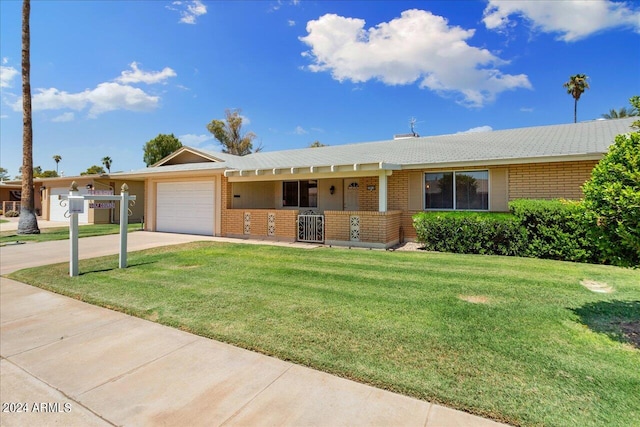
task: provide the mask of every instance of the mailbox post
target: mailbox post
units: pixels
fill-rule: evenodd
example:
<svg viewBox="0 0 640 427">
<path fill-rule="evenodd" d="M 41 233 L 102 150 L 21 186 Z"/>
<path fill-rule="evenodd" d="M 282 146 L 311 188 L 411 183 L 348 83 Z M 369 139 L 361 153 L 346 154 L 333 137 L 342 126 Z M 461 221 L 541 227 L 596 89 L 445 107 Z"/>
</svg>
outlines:
<svg viewBox="0 0 640 427">
<path fill-rule="evenodd" d="M 127 249 L 128 227 L 128 213 L 129 199 L 128 187 L 126 183 L 121 186 L 120 218 L 120 243 L 119 264 L 119 268 L 127 268 Z"/>
<path fill-rule="evenodd" d="M 70 245 L 70 276 L 73 277 L 78 276 L 79 272 L 78 263 L 78 213 L 83 213 L 84 209 L 84 197 L 79 194 L 77 184 L 74 180 L 71 185 L 68 200 L 68 204 L 70 219 L 70 227 L 69 231 Z"/>
<path fill-rule="evenodd" d="M 61 199 L 67 201 L 68 211 L 70 222 L 69 234 L 70 242 L 70 261 L 69 276 L 74 277 L 79 276 L 78 258 L 79 260 L 78 239 L 78 213 L 84 213 L 84 200 L 103 201 L 120 201 L 120 239 L 119 268 L 127 268 L 127 239 L 129 208 L 129 203 L 136 201 L 136 195 L 130 196 L 128 192 L 128 185 L 123 183 L 120 195 L 80 195 L 78 190 L 77 183 L 73 181 L 70 188 L 69 195 L 60 196 Z"/>
</svg>

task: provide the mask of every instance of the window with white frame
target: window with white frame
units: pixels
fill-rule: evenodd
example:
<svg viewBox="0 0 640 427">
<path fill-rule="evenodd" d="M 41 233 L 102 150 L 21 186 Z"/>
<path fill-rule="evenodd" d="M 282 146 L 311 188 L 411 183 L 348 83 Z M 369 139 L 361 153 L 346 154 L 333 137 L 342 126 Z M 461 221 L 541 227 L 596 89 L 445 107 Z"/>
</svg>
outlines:
<svg viewBox="0 0 640 427">
<path fill-rule="evenodd" d="M 425 173 L 425 210 L 488 210 L 488 170 L 481 170 L 479 171 L 457 171 L 429 173 Z"/>
<path fill-rule="evenodd" d="M 283 207 L 317 207 L 318 199 L 318 195 L 317 180 L 303 180 L 299 181 L 283 181 Z"/>
</svg>

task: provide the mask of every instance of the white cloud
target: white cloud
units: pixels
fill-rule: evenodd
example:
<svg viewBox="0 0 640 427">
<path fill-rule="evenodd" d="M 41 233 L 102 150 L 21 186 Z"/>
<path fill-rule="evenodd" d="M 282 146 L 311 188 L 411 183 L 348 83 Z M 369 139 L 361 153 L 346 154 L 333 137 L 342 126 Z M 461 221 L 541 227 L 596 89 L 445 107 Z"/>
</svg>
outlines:
<svg viewBox="0 0 640 427">
<path fill-rule="evenodd" d="M 0 115 L 0 119 L 5 119 L 9 117 L 8 115 Z"/>
<path fill-rule="evenodd" d="M 173 11 L 177 11 L 181 17 L 179 23 L 191 24 L 195 24 L 198 17 L 203 15 L 207 13 L 207 7 L 199 0 L 194 0 L 192 1 L 176 1 L 172 2 L 170 6 L 166 6 L 166 8 Z"/>
<path fill-rule="evenodd" d="M 457 134 L 474 133 L 485 132 L 489 132 L 493 130 L 494 129 L 490 126 L 487 125 L 476 127 L 467 130 L 465 131 L 457 132 Z"/>
<path fill-rule="evenodd" d="M 301 126 L 297 126 L 294 130 L 293 133 L 297 135 L 301 135 L 308 134 L 308 131 L 306 130 Z"/>
<path fill-rule="evenodd" d="M 299 38 L 312 49 L 302 54 L 314 62 L 307 68 L 314 72 L 329 71 L 335 80 L 342 81 L 347 80 L 358 83 L 376 79 L 388 85 L 404 85 L 419 82 L 419 87 L 431 89 L 441 95 L 457 94 L 460 104 L 471 107 L 479 107 L 494 100 L 497 94 L 507 90 L 532 87 L 526 74 L 515 75 L 503 74 L 497 67 L 508 63 L 487 50 L 471 46 L 465 41 L 474 35 L 474 30 L 465 30 L 456 26 L 450 26 L 445 18 L 420 10 L 404 11 L 400 17 L 365 30 L 365 20 L 328 14 L 307 23 L 307 36 Z"/>
<path fill-rule="evenodd" d="M 520 110 L 522 112 L 533 112 L 534 110 L 534 108 L 528 107 L 521 107 Z"/>
<path fill-rule="evenodd" d="M 288 20 L 288 26 L 292 27 L 296 25 L 296 22 L 293 20 Z"/>
<path fill-rule="evenodd" d="M 55 88 L 36 88 L 32 96 L 32 106 L 34 111 L 67 109 L 68 110 L 81 111 L 86 109 L 89 117 L 94 118 L 103 113 L 116 110 L 143 111 L 149 111 L 158 107 L 160 100 L 159 96 L 150 95 L 141 89 L 129 85 L 133 83 L 163 83 L 167 79 L 177 75 L 172 69 L 165 67 L 162 71 L 154 72 L 146 72 L 139 69 L 137 63 L 133 62 L 130 66 L 132 70 L 123 71 L 119 77 L 113 82 L 107 82 L 99 83 L 94 89 L 86 89 L 82 92 L 72 93 Z M 14 111 L 22 111 L 22 98 L 14 95 L 11 102 L 5 99 L 5 104 L 11 106 Z M 74 113 L 65 113 L 52 120 L 60 122 L 76 119 Z"/>
<path fill-rule="evenodd" d="M 150 84 L 161 83 L 166 84 L 166 80 L 171 77 L 176 77 L 177 75 L 173 69 L 166 67 L 161 71 L 151 71 L 147 72 L 139 69 L 137 62 L 133 62 L 130 64 L 131 70 L 126 70 L 122 72 L 120 77 L 118 77 L 115 81 L 126 84 L 135 83 L 143 83 Z"/>
<path fill-rule="evenodd" d="M 99 114 L 109 111 L 123 109 L 133 111 L 148 111 L 158 107 L 160 97 L 152 96 L 146 93 L 141 89 L 115 83 L 101 83 L 96 88 L 89 92 L 87 98 L 91 105 L 89 112 L 89 117 L 95 117 Z"/>
<path fill-rule="evenodd" d="M 214 139 L 211 134 L 203 134 L 199 135 L 191 134 L 186 134 L 178 137 L 178 138 L 184 145 L 189 146 L 198 146 L 204 142 Z"/>
<path fill-rule="evenodd" d="M 65 112 L 65 113 L 52 119 L 52 122 L 66 122 L 73 121 L 75 118 L 75 114 L 72 112 Z"/>
<path fill-rule="evenodd" d="M 2 57 L 2 64 L 4 65 L 8 63 L 8 58 L 6 57 Z"/>
<path fill-rule="evenodd" d="M 17 69 L 13 67 L 7 66 L 0 66 L 0 87 L 5 88 L 12 87 L 12 82 L 15 77 L 19 74 Z M 5 64 L 6 58 L 3 58 L 2 63 Z"/>
<path fill-rule="evenodd" d="M 624 27 L 631 28 L 640 34 L 640 9 L 624 2 L 615 2 L 607 0 L 545 1 L 515 0 L 489 0 L 489 4 L 485 7 L 483 22 L 488 29 L 501 31 L 516 24 L 509 19 L 515 15 L 519 16 L 531 22 L 534 29 L 547 33 L 559 33 L 558 39 L 566 42 L 570 42 L 585 38 L 599 31 L 617 27 Z"/>
<path fill-rule="evenodd" d="M 96 88 L 77 93 L 70 93 L 53 88 L 45 89 L 36 89 L 36 93 L 32 97 L 33 111 L 68 109 L 80 111 L 89 106 L 89 117 L 94 118 L 105 112 L 122 109 L 133 111 L 148 111 L 157 107 L 159 103 L 159 97 L 150 95 L 138 88 L 111 82 L 97 84 Z M 22 111 L 22 98 L 20 97 L 11 105 L 14 111 Z"/>
</svg>

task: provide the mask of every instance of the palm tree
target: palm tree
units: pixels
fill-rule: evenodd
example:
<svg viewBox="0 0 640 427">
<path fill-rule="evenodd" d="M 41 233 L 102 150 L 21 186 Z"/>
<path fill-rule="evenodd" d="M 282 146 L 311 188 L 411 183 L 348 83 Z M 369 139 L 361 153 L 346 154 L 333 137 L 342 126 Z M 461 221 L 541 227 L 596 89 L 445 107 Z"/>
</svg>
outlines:
<svg viewBox="0 0 640 427">
<path fill-rule="evenodd" d="M 108 156 L 102 158 L 102 162 L 105 167 L 108 171 L 109 174 L 110 172 L 110 168 L 112 163 L 112 159 Z"/>
<path fill-rule="evenodd" d="M 623 107 L 618 111 L 614 109 L 610 109 L 609 113 L 605 113 L 601 115 L 602 118 L 609 119 L 615 119 L 628 117 L 633 115 L 634 114 L 629 114 L 629 111 L 625 108 L 627 107 Z"/>
<path fill-rule="evenodd" d="M 22 17 L 22 77 L 23 99 L 23 154 L 21 204 L 21 208 L 17 234 L 40 234 L 34 209 L 33 166 L 33 144 L 32 121 L 31 89 L 30 84 L 30 28 L 29 24 L 30 14 L 30 0 L 23 0 Z"/>
<path fill-rule="evenodd" d="M 612 119 L 623 118 L 627 117 L 640 116 L 640 110 L 637 106 L 640 102 L 640 96 L 632 96 L 629 100 L 632 108 L 623 107 L 616 111 L 615 109 L 610 109 L 608 113 L 601 114 L 601 117 L 605 119 Z"/>
<path fill-rule="evenodd" d="M 581 96 L 584 91 L 590 87 L 587 81 L 588 77 L 584 74 L 578 74 L 570 76 L 567 82 L 563 84 L 563 87 L 567 89 L 567 93 L 571 95 L 574 99 L 574 123 L 578 122 L 577 121 L 577 103 Z"/>
<path fill-rule="evenodd" d="M 62 158 L 61 156 L 56 154 L 56 155 L 53 156 L 53 160 L 55 161 L 56 165 L 56 173 L 58 173 L 58 165 Z"/>
</svg>

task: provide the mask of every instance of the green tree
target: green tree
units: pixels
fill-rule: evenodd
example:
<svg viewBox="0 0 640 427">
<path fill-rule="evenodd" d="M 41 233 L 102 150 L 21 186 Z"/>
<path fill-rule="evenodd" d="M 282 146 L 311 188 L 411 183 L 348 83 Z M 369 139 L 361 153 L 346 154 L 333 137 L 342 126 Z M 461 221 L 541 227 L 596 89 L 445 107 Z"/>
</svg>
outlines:
<svg viewBox="0 0 640 427">
<path fill-rule="evenodd" d="M 34 166 L 32 170 L 32 175 L 35 179 L 36 178 L 42 177 L 43 171 L 41 166 Z M 21 165 L 18 170 L 19 174 L 14 178 L 17 180 L 21 180 L 23 176 L 23 168 Z"/>
<path fill-rule="evenodd" d="M 640 266 L 640 132 L 632 132 L 628 134 L 618 135 L 606 156 L 594 168 L 590 179 L 583 186 L 585 208 L 593 226 L 593 236 L 606 261 L 613 264 L 627 266 Z"/>
<path fill-rule="evenodd" d="M 327 145 L 320 142 L 320 141 L 317 140 L 315 141 L 309 145 L 309 148 L 314 148 L 323 147 L 327 146 Z"/>
<path fill-rule="evenodd" d="M 634 115 L 640 115 L 640 96 L 636 95 L 637 96 L 633 96 L 629 99 L 630 105 L 631 103 L 633 110 L 637 113 Z M 635 128 L 640 129 L 640 120 L 637 120 L 632 123 L 631 127 Z"/>
<path fill-rule="evenodd" d="M 10 177 L 7 169 L 2 167 L 0 167 L 0 181 L 3 181 L 9 179 L 9 177 Z"/>
<path fill-rule="evenodd" d="M 155 138 L 149 141 L 143 146 L 144 154 L 144 161 L 147 166 L 150 166 L 156 163 L 165 157 L 171 154 L 182 147 L 182 143 L 173 134 L 160 134 Z"/>
<path fill-rule="evenodd" d="M 83 176 L 86 175 L 102 174 L 106 173 L 102 166 L 94 165 L 90 167 L 84 172 L 82 172 L 79 174 Z"/>
<path fill-rule="evenodd" d="M 106 156 L 102 158 L 102 163 L 109 173 L 111 173 L 110 169 L 112 164 L 112 159 L 108 156 Z"/>
<path fill-rule="evenodd" d="M 56 173 L 58 173 L 58 167 L 59 163 L 62 159 L 62 157 L 61 156 L 56 154 L 56 155 L 53 156 L 53 160 L 55 161 L 56 165 Z"/>
<path fill-rule="evenodd" d="M 46 170 L 44 171 L 43 171 L 37 176 L 41 178 L 46 178 L 57 177 L 59 176 L 56 170 Z"/>
<path fill-rule="evenodd" d="M 242 121 L 241 110 L 237 109 L 233 110 L 228 109 L 224 111 L 226 116 L 225 121 L 213 119 L 206 127 L 223 146 L 222 152 L 242 156 L 261 151 L 262 147 L 259 147 L 254 150 L 252 141 L 257 137 L 253 132 L 242 133 Z"/>
<path fill-rule="evenodd" d="M 25 172 L 22 177 L 21 206 L 17 234 L 40 234 L 35 211 L 34 206 L 33 165 L 33 142 L 31 92 L 30 79 L 30 0 L 23 0 L 22 15 L 22 50 L 21 54 L 22 64 L 22 86 L 23 118 L 23 168 Z"/>
<path fill-rule="evenodd" d="M 571 95 L 574 99 L 574 123 L 578 122 L 577 121 L 577 103 L 581 96 L 585 91 L 585 90 L 590 88 L 590 87 L 587 81 L 588 77 L 584 74 L 577 74 L 571 76 L 567 82 L 563 84 L 563 87 L 567 89 L 567 93 Z"/>
</svg>

